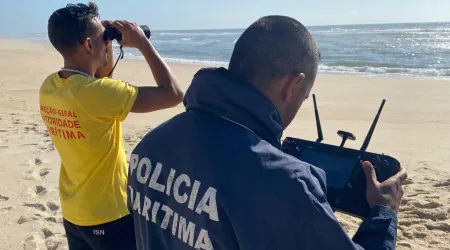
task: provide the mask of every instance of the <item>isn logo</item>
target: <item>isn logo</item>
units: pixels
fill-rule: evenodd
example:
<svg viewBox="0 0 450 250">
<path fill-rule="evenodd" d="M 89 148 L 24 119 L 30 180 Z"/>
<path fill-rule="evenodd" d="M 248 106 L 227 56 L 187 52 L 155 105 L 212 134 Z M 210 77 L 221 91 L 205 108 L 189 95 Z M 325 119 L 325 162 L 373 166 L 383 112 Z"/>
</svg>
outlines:
<svg viewBox="0 0 450 250">
<path fill-rule="evenodd" d="M 99 236 L 105 235 L 105 231 L 104 230 L 100 230 L 94 229 L 93 232 L 94 235 Z"/>
</svg>

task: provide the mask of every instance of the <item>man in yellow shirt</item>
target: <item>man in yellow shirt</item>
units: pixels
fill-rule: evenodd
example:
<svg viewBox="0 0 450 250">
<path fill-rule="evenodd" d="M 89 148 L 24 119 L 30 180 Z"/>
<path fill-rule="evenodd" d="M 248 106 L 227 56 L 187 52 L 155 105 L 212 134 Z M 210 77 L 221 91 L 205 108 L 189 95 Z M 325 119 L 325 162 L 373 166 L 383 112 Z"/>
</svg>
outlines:
<svg viewBox="0 0 450 250">
<path fill-rule="evenodd" d="M 59 190 L 65 229 L 70 249 L 135 249 L 133 221 L 127 208 L 126 186 L 128 170 L 127 163 L 122 137 L 121 123 L 130 112 L 143 113 L 172 107 L 181 102 L 184 94 L 180 89 L 174 76 L 138 25 L 126 21 L 104 22 L 99 21 L 98 7 L 92 2 L 87 5 L 82 4 L 70 5 L 57 10 L 50 16 L 48 24 L 48 34 L 51 43 L 64 59 L 64 66 L 61 70 L 50 75 L 45 79 L 40 89 L 40 113 L 61 159 L 61 164 Z M 104 39 L 104 23 L 108 23 L 120 31 L 122 35 L 119 45 L 137 48 L 144 56 L 152 72 L 158 86 L 138 87 L 125 82 L 107 77 L 113 67 L 112 42 Z"/>
</svg>

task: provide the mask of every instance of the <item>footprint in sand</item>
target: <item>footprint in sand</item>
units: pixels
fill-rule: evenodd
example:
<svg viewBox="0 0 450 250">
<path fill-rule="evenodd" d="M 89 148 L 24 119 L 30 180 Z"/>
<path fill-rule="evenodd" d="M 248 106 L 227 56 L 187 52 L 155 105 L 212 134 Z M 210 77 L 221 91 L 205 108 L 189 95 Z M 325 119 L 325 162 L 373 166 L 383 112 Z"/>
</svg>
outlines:
<svg viewBox="0 0 450 250">
<path fill-rule="evenodd" d="M 23 174 L 23 178 L 26 180 L 39 180 L 43 178 L 49 174 L 51 169 L 47 168 L 42 168 L 44 169 L 37 169 L 25 171 Z"/>
<path fill-rule="evenodd" d="M 43 178 L 40 175 L 38 170 L 28 170 L 23 173 L 23 178 L 26 180 L 39 180 Z"/>
<path fill-rule="evenodd" d="M 417 163 L 421 164 L 425 166 L 430 166 L 431 162 L 427 161 L 418 161 Z"/>
<path fill-rule="evenodd" d="M 425 199 L 429 200 L 432 199 L 430 200 L 440 199 L 440 196 L 434 195 L 430 195 L 432 196 L 424 196 Z"/>
<path fill-rule="evenodd" d="M 433 202 L 426 202 L 416 201 L 412 203 L 412 205 L 418 208 L 432 209 L 437 208 L 442 206 L 443 205 L 437 202 L 431 201 Z"/>
<path fill-rule="evenodd" d="M 53 142 L 52 143 L 51 139 L 47 140 L 43 139 L 45 140 L 41 141 L 37 147 L 41 152 L 49 152 L 54 150 L 55 148 Z"/>
<path fill-rule="evenodd" d="M 53 232 L 46 228 L 43 228 L 42 231 L 44 235 L 45 240 L 46 239 L 50 237 L 55 235 Z"/>
<path fill-rule="evenodd" d="M 24 250 L 26 250 L 39 249 L 38 245 L 39 237 L 37 235 L 34 235 L 27 237 L 24 242 L 23 245 Z"/>
<path fill-rule="evenodd" d="M 450 183 L 446 173 L 430 170 L 433 174 L 427 175 L 423 175 L 415 177 L 413 185 L 408 186 L 408 190 L 405 192 L 405 196 L 402 200 L 399 216 L 399 227 L 401 234 L 408 242 L 412 241 L 421 246 L 421 249 L 433 248 L 431 241 L 441 238 L 443 239 L 435 241 L 435 247 L 441 249 L 450 239 L 448 232 L 450 232 L 450 225 L 449 221 L 450 217 L 450 203 L 447 196 Z M 409 246 L 398 244 L 401 249 L 408 249 Z M 418 172 L 425 171 L 422 169 Z"/>
<path fill-rule="evenodd" d="M 414 183 L 412 179 L 407 178 L 404 183 L 405 187 L 407 185 L 413 184 Z"/>
<path fill-rule="evenodd" d="M 57 223 L 57 221 L 55 217 L 48 217 L 44 219 L 46 220 L 46 221 L 54 223 Z"/>
<path fill-rule="evenodd" d="M 31 132 L 29 131 L 37 132 L 36 128 L 34 127 L 30 127 L 26 126 L 28 127 L 24 127 L 25 132 Z"/>
<path fill-rule="evenodd" d="M 37 132 L 37 127 L 38 125 L 34 123 L 29 123 L 31 124 L 26 124 L 29 126 L 24 127 L 26 131 L 31 131 L 29 130 L 36 132 Z"/>
<path fill-rule="evenodd" d="M 438 224 L 425 224 L 425 227 L 429 230 L 439 230 L 445 232 L 450 232 L 450 224 L 448 223 L 440 223 Z"/>
<path fill-rule="evenodd" d="M 413 249 L 411 245 L 409 243 L 405 242 L 400 242 L 397 244 L 400 248 L 401 246 L 401 249 Z"/>
<path fill-rule="evenodd" d="M 39 185 L 35 187 L 35 194 L 37 195 L 41 195 L 46 193 L 47 191 L 45 187 L 40 185 Z"/>
<path fill-rule="evenodd" d="M 32 221 L 36 220 L 38 219 L 34 217 L 22 216 L 17 220 L 17 224 L 22 224 Z"/>
<path fill-rule="evenodd" d="M 415 193 L 407 195 L 407 197 L 411 198 L 412 197 L 416 197 L 420 195 L 428 195 L 432 193 L 430 191 L 416 190 Z"/>
<path fill-rule="evenodd" d="M 434 184 L 433 187 L 450 187 L 450 179 L 446 180 L 446 181 Z"/>
<path fill-rule="evenodd" d="M 54 212 L 55 212 L 59 210 L 59 206 L 56 204 L 52 202 L 47 202 L 46 204 L 49 209 Z"/>
<path fill-rule="evenodd" d="M 24 203 L 23 206 L 24 206 L 37 209 L 44 212 L 47 210 L 45 206 L 43 204 L 37 203 Z"/>
<path fill-rule="evenodd" d="M 46 240 L 45 244 L 47 248 L 47 250 L 55 250 L 60 249 L 58 248 L 62 245 L 62 241 L 61 240 L 49 239 L 47 240 Z"/>
<path fill-rule="evenodd" d="M 429 211 L 423 210 L 414 210 L 412 211 L 405 211 L 405 213 L 416 216 L 419 218 L 427 220 L 438 221 L 446 220 L 448 216 L 448 215 L 447 211 L 437 210 L 427 210 Z"/>
<path fill-rule="evenodd" d="M 43 163 L 41 159 L 37 158 L 35 158 L 34 163 L 37 167 L 38 166 L 42 164 Z"/>
<path fill-rule="evenodd" d="M 0 208 L 0 212 L 3 213 L 10 211 L 14 208 L 12 207 L 3 207 L 5 208 Z"/>
<path fill-rule="evenodd" d="M 5 201 L 9 200 L 9 197 L 3 196 L 0 194 L 0 201 Z"/>
<path fill-rule="evenodd" d="M 28 250 L 43 249 L 52 250 L 63 249 L 64 246 L 63 241 L 65 240 L 65 236 L 63 236 L 60 234 L 52 232 L 50 229 L 46 228 L 41 228 L 41 230 L 40 231 L 36 231 L 27 237 L 25 239 L 22 243 L 22 245 L 23 249 Z"/>
<path fill-rule="evenodd" d="M 46 168 L 44 169 L 39 170 L 39 175 L 42 177 L 44 177 L 51 172 L 48 171 L 51 169 Z"/>
<path fill-rule="evenodd" d="M 124 137 L 124 141 L 128 143 L 127 144 L 131 145 L 140 140 L 145 136 L 147 132 L 145 131 L 138 131 L 140 132 L 130 133 L 126 134 Z"/>
<path fill-rule="evenodd" d="M 449 212 L 447 208 L 437 199 L 426 199 L 425 197 L 411 198 L 420 195 L 424 193 L 431 193 L 427 191 L 422 193 L 416 193 L 416 195 L 409 195 L 404 199 L 402 201 L 402 206 L 400 210 L 407 219 L 411 222 L 411 219 L 416 218 L 423 220 L 427 220 L 438 221 L 446 220 L 449 216 Z M 403 222 L 403 224 L 407 226 L 412 225 L 412 223 L 405 224 L 408 222 Z"/>
</svg>

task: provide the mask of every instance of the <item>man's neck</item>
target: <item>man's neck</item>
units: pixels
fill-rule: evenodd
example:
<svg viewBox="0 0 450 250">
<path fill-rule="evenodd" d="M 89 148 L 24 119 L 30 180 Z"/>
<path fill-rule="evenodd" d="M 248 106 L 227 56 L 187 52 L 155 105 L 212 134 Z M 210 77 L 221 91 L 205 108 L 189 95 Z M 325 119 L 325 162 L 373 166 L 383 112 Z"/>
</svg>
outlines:
<svg viewBox="0 0 450 250">
<path fill-rule="evenodd" d="M 71 59 L 73 60 L 64 60 L 64 68 L 69 69 L 76 70 L 85 73 L 90 76 L 93 77 L 94 77 L 95 71 L 95 67 L 94 67 L 90 64 L 86 62 L 83 62 L 75 60 Z M 64 71 L 60 73 L 62 77 L 67 77 L 73 74 L 77 74 L 74 72 L 68 71 Z"/>
</svg>

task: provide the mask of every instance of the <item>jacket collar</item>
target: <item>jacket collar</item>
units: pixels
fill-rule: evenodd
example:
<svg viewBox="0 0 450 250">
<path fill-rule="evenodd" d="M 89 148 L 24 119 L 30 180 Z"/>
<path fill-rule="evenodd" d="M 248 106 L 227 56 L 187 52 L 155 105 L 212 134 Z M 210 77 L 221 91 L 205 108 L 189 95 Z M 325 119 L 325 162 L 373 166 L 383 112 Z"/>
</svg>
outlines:
<svg viewBox="0 0 450 250">
<path fill-rule="evenodd" d="M 274 146 L 280 148 L 281 142 L 280 142 L 283 130 L 281 120 L 278 111 L 271 101 L 244 79 L 231 74 L 226 68 L 205 68 L 196 73 L 187 91 L 183 102 L 187 110 L 194 109 L 200 109 L 211 112 L 246 127 L 251 130 L 261 138 L 265 140 Z"/>
</svg>

